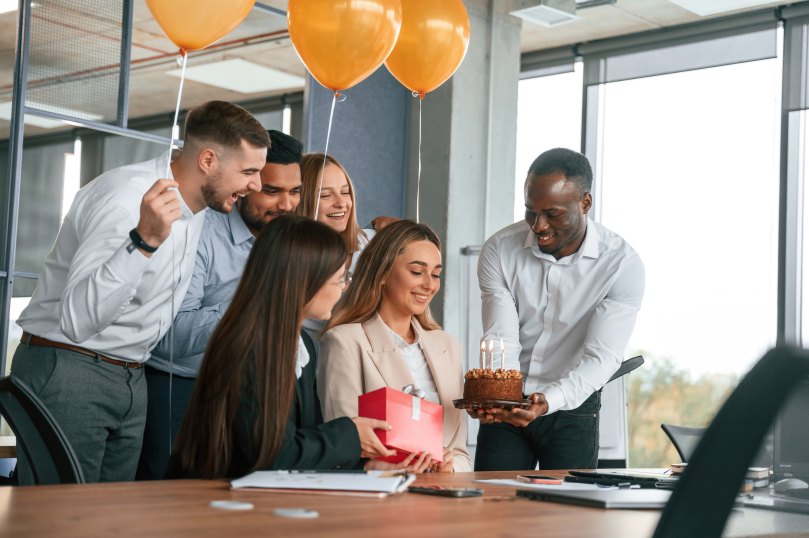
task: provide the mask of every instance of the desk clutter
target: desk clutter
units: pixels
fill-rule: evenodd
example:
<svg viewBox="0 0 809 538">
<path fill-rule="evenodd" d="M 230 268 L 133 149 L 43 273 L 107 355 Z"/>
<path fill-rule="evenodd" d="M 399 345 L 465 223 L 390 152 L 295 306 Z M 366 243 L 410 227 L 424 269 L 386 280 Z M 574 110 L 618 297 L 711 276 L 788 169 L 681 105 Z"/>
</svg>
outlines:
<svg viewBox="0 0 809 538">
<path fill-rule="evenodd" d="M 741 488 L 742 493 L 750 492 L 755 489 L 764 488 L 770 486 L 771 471 L 770 467 L 749 467 L 746 472 L 744 481 Z M 688 464 L 685 462 L 681 463 L 671 463 L 671 474 L 676 477 L 682 474 L 686 469 Z"/>
</svg>

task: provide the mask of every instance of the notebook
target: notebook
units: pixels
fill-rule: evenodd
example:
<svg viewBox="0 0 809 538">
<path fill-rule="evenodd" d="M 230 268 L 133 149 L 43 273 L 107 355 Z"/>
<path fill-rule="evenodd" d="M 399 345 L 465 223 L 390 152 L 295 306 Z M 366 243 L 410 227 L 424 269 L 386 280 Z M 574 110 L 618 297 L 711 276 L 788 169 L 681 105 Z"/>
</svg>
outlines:
<svg viewBox="0 0 809 538">
<path fill-rule="evenodd" d="M 524 497 L 534 500 L 566 503 L 600 508 L 635 509 L 662 509 L 670 498 L 671 492 L 666 490 L 650 489 L 607 489 L 595 491 L 563 491 L 541 490 L 517 490 L 517 496 Z"/>
</svg>

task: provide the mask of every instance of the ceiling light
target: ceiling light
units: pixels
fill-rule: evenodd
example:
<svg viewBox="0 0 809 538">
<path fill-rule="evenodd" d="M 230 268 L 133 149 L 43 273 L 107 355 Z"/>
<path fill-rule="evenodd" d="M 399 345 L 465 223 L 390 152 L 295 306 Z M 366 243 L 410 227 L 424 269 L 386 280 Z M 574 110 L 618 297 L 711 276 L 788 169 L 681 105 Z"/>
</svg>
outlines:
<svg viewBox="0 0 809 538">
<path fill-rule="evenodd" d="M 754 6 L 773 3 L 773 0 L 668 0 L 672 3 L 701 16 L 711 15 L 719 13 L 737 10 Z"/>
<path fill-rule="evenodd" d="M 185 75 L 186 79 L 221 88 L 242 93 L 254 93 L 285 89 L 294 89 L 303 88 L 305 82 L 304 78 L 250 62 L 242 59 L 231 59 L 187 68 Z M 181 75 L 181 70 L 170 70 L 167 74 L 178 77 Z"/>
<path fill-rule="evenodd" d="M 99 121 L 103 119 L 103 116 L 78 110 L 52 105 L 46 105 L 28 101 L 27 106 L 45 111 L 47 111 L 74 118 L 92 121 Z M 50 129 L 63 126 L 65 122 L 51 118 L 36 116 L 32 114 L 25 114 L 24 123 L 28 125 Z M 0 118 L 11 122 L 12 102 L 4 102 L 0 104 Z"/>
<path fill-rule="evenodd" d="M 12 12 L 18 10 L 18 0 L 0 0 L 0 14 Z"/>
<path fill-rule="evenodd" d="M 513 11 L 512 10 L 511 14 L 532 23 L 547 27 L 554 27 L 580 19 L 575 15 L 576 9 L 576 4 L 575 0 L 540 0 L 538 5 L 531 7 Z"/>
</svg>

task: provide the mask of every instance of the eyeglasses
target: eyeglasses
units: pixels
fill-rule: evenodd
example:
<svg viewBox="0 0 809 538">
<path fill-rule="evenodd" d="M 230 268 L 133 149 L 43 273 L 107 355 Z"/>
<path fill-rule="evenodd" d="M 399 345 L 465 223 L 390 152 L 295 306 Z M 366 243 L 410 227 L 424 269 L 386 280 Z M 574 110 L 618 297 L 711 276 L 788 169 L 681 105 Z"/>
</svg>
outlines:
<svg viewBox="0 0 809 538">
<path fill-rule="evenodd" d="M 343 287 L 346 287 L 351 283 L 352 279 L 352 274 L 350 271 L 346 270 L 340 278 L 335 282 L 334 283 L 339 285 Z"/>
</svg>

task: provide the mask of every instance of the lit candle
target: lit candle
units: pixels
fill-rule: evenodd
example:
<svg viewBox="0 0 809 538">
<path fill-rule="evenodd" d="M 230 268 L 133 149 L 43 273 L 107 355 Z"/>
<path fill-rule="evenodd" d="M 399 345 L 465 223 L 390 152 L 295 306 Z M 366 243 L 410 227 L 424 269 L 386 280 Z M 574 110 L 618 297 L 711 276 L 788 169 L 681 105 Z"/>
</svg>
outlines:
<svg viewBox="0 0 809 538">
<path fill-rule="evenodd" d="M 504 369 L 504 341 L 502 337 L 500 339 L 500 361 L 501 369 Z"/>
<path fill-rule="evenodd" d="M 481 343 L 480 367 L 482 369 L 486 368 L 485 367 L 485 361 L 486 345 L 485 340 L 482 340 Z"/>
<path fill-rule="evenodd" d="M 488 340 L 488 345 L 489 361 L 490 367 L 493 371 L 494 367 L 494 339 L 492 338 Z"/>
</svg>

